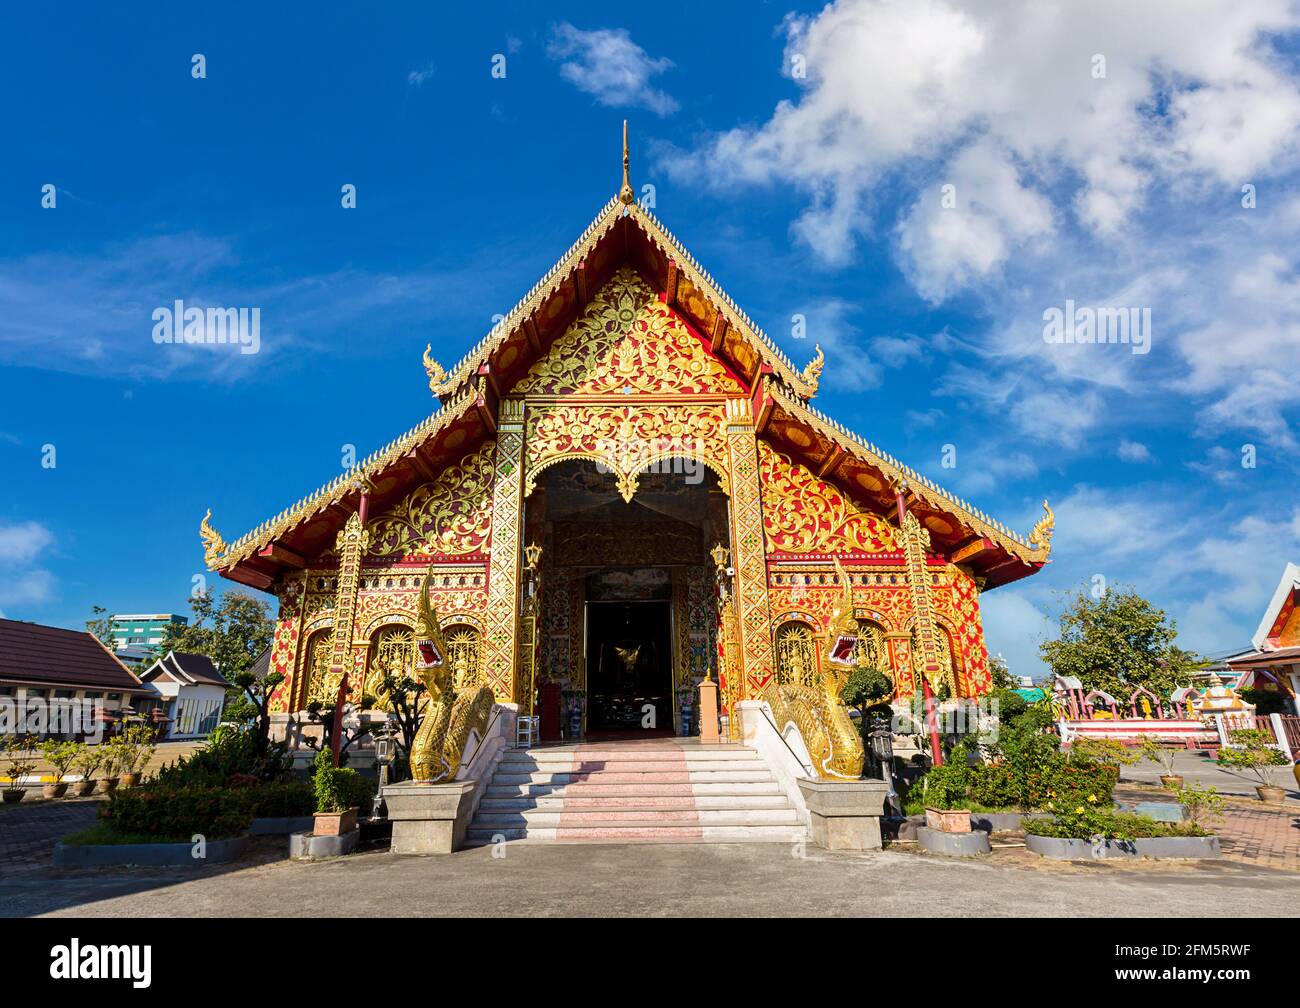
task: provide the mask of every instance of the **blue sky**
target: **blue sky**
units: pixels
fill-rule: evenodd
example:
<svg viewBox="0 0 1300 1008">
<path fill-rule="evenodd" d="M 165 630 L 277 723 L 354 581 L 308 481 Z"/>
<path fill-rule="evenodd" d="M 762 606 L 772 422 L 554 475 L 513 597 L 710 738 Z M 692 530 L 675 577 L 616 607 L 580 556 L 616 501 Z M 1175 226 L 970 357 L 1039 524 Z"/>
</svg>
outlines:
<svg viewBox="0 0 1300 1008">
<path fill-rule="evenodd" d="M 1058 517 L 1053 564 L 1034 579 L 984 596 L 988 642 L 1021 672 L 1037 674 L 1036 641 L 1052 629 L 1058 591 L 1088 580 L 1133 584 L 1178 618 L 1184 644 L 1214 653 L 1245 645 L 1286 561 L 1300 554 L 1296 424 L 1300 364 L 1298 15 L 1295 3 L 1186 3 L 1034 5 L 844 0 L 833 4 L 383 6 L 383 10 L 235 4 L 199 12 L 164 4 L 10 11 L 3 46 L 5 156 L 0 165 L 0 613 L 79 627 L 95 603 L 114 611 L 181 611 L 202 564 L 196 527 L 207 506 L 229 539 L 336 475 L 348 444 L 362 457 L 432 411 L 419 356 L 428 341 L 444 364 L 455 362 L 567 247 L 619 185 L 619 122 L 631 119 L 634 182 L 655 185 L 656 213 L 796 362 L 828 351 L 819 407 L 980 507 L 1026 532 L 1049 497 Z M 150 312 L 174 301 L 262 308 L 261 352 L 155 345 Z M 1150 309 L 1151 346 L 1046 344 L 1042 313 L 1069 300 L 1084 306 Z M 340 186 L 357 186 L 357 209 L 340 207 Z M 807 316 L 807 338 L 792 338 L 793 315 Z M 206 56 L 206 79 L 191 77 L 193 54 Z M 56 186 L 56 208 L 41 208 L 44 185 Z"/>
</svg>

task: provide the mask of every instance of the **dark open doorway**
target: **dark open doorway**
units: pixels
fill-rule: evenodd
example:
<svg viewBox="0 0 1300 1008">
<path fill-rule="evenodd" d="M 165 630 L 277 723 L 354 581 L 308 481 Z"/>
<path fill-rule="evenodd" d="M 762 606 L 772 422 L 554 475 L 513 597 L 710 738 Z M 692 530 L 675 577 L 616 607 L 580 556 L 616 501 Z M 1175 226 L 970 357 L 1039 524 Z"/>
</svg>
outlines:
<svg viewBox="0 0 1300 1008">
<path fill-rule="evenodd" d="M 671 612 L 668 601 L 609 601 L 587 603 L 587 680 L 589 733 L 623 734 L 634 737 L 673 734 Z"/>
</svg>

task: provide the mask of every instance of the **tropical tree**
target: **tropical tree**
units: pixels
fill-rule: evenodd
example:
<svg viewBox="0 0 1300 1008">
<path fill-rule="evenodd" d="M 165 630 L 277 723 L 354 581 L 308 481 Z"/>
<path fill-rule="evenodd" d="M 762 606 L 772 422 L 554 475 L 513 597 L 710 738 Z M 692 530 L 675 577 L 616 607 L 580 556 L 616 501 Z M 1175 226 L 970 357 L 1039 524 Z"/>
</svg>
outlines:
<svg viewBox="0 0 1300 1008">
<path fill-rule="evenodd" d="M 1189 684 L 1191 673 L 1204 664 L 1204 659 L 1175 645 L 1176 623 L 1132 588 L 1106 590 L 1097 598 L 1085 587 L 1065 599 L 1058 639 L 1041 644 L 1040 652 L 1054 674 L 1076 677 L 1086 689 L 1100 689 L 1120 698 L 1140 687 L 1165 697 L 1175 688 Z"/>
<path fill-rule="evenodd" d="M 206 592 L 191 597 L 193 620 L 186 626 L 170 625 L 163 630 L 159 653 L 164 654 L 169 650 L 207 655 L 228 679 L 247 669 L 271 643 L 274 627 L 269 603 L 236 590 L 223 592 L 219 601 Z"/>
<path fill-rule="evenodd" d="M 93 605 L 92 610 L 92 618 L 85 622 L 85 628 L 111 651 L 116 650 L 116 639 L 112 632 L 111 625 L 111 617 L 103 606 Z"/>
</svg>

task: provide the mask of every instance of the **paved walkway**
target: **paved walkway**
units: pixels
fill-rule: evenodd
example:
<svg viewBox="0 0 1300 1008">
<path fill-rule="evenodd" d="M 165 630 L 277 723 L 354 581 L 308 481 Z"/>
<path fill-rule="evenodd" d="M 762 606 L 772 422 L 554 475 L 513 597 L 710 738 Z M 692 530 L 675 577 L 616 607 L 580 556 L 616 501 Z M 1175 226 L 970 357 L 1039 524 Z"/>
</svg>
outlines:
<svg viewBox="0 0 1300 1008">
<path fill-rule="evenodd" d="M 1260 783 L 1252 774 L 1219 766 L 1205 754 L 1197 751 L 1175 751 L 1174 756 L 1176 773 L 1184 776 L 1186 784 L 1206 787 L 1214 786 L 1220 794 L 1256 797 L 1255 787 Z M 1159 786 L 1159 778 L 1165 771 L 1160 765 L 1146 760 L 1121 768 L 1121 780 Z M 1294 774 L 1290 766 L 1266 767 L 1265 772 L 1271 784 L 1287 789 L 1290 800 L 1300 800 L 1300 794 Z"/>
<path fill-rule="evenodd" d="M 95 823 L 100 802 L 92 798 L 42 801 L 0 807 L 0 879 L 49 866 L 54 843 L 63 836 L 87 828 Z"/>
<path fill-rule="evenodd" d="M 999 851 L 975 862 L 886 851 L 868 855 L 835 854 L 778 843 L 740 845 L 506 845 L 504 858 L 485 847 L 444 856 L 404 857 L 376 851 L 313 864 L 277 860 L 234 869 L 105 869 L 94 872 L 47 871 L 0 882 L 0 914 L 109 917 L 152 916 L 471 916 L 859 916 L 1026 917 L 1052 915 L 1095 917 L 1292 916 L 1300 896 L 1300 876 L 1228 862 L 1079 865 L 1047 863 L 1023 850 Z"/>
</svg>

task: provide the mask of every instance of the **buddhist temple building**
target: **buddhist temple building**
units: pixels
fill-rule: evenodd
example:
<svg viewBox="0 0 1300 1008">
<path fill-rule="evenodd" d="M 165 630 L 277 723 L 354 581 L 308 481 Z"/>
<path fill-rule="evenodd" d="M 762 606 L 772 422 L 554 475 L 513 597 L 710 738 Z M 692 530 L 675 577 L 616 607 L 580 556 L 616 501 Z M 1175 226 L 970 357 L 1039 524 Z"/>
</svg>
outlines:
<svg viewBox="0 0 1300 1008">
<path fill-rule="evenodd" d="M 430 416 L 346 472 L 229 543 L 204 518 L 201 529 L 209 569 L 279 599 L 269 670 L 283 675 L 272 709 L 295 713 L 314 700 L 330 706 L 342 682 L 351 699 L 379 695 L 384 674 L 411 668 L 420 586 L 431 565 L 430 596 L 459 686 L 489 685 L 498 703 L 531 707 L 539 683 L 556 683 L 589 732 L 628 730 L 649 701 L 664 732 L 698 731 L 682 716 L 700 679 L 720 681 L 722 713 L 779 682 L 821 688 L 832 621 L 847 581 L 856 625 L 855 658 L 889 672 L 899 701 L 927 688 L 937 696 L 978 696 L 992 688 L 980 612 L 982 593 L 1032 575 L 1049 560 L 1052 512 L 1023 538 L 821 412 L 815 403 L 824 360 L 819 348 L 803 366 L 790 361 L 633 193 L 625 145 L 623 186 L 535 286 L 455 366 L 443 367 L 444 348 L 420 347 L 435 407 Z"/>
<path fill-rule="evenodd" d="M 1228 667 L 1241 674 L 1237 686 L 1281 693 L 1293 711 L 1300 715 L 1300 703 L 1296 700 L 1300 692 L 1300 565 L 1288 563 L 1251 640 L 1252 649 L 1227 659 Z"/>
</svg>

